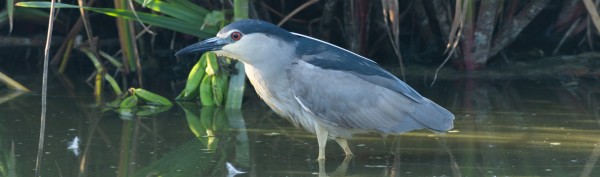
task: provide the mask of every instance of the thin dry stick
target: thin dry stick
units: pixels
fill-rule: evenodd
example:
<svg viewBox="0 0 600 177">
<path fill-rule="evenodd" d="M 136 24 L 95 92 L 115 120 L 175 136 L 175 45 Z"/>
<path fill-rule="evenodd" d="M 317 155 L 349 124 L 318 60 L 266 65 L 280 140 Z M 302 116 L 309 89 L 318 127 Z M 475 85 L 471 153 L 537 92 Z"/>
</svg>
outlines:
<svg viewBox="0 0 600 177">
<path fill-rule="evenodd" d="M 85 29 L 88 40 L 87 40 L 90 47 L 95 54 L 97 52 L 95 52 L 97 48 L 92 39 L 93 39 L 92 30 L 88 20 L 87 15 L 84 9 L 83 8 L 84 4 L 83 0 L 78 0 L 78 3 L 82 21 L 84 25 L 83 25 Z"/>
<path fill-rule="evenodd" d="M 586 37 L 585 35 L 584 40 L 586 40 L 589 48 L 592 51 L 594 51 L 593 39 L 592 32 L 591 19 L 587 18 L 586 21 Z"/>
<path fill-rule="evenodd" d="M 399 6 L 397 1 L 382 1 L 384 21 L 386 30 L 395 53 L 398 57 L 402 78 L 404 80 L 406 80 L 404 72 L 404 67 L 403 60 L 399 47 L 399 27 L 398 29 L 399 23 L 399 15 L 398 13 L 399 9 L 398 5 Z M 390 29 L 390 25 L 394 26 L 393 27 L 393 35 L 392 33 L 392 29 Z"/>
<path fill-rule="evenodd" d="M 571 34 L 574 30 L 579 24 L 581 20 L 581 18 L 580 18 L 576 20 L 565 33 L 564 35 L 558 44 L 555 48 L 552 53 L 552 55 L 556 55 L 563 44 L 568 37 L 572 35 Z"/>
<path fill-rule="evenodd" d="M 49 55 L 50 45 L 52 34 L 55 5 L 55 0 L 51 0 L 51 4 L 49 18 L 47 36 L 45 47 L 44 55 L 42 89 L 41 114 L 40 131 L 38 143 L 38 149 L 36 161 L 36 168 L 35 175 L 36 177 L 40 176 L 41 164 L 42 155 L 44 142 L 45 128 L 46 117 L 47 105 L 47 87 L 48 67 Z"/>
<path fill-rule="evenodd" d="M 468 2 L 468 0 L 464 2 L 460 0 L 455 2 L 455 11 L 451 29 L 449 36 L 449 39 L 445 50 L 444 53 L 448 52 L 448 50 L 454 45 L 450 45 L 454 43 L 455 39 L 455 37 L 458 41 L 460 36 L 457 34 L 456 36 L 453 34 L 459 33 L 460 30 L 463 24 L 463 21 L 464 15 L 461 16 L 462 13 L 467 11 L 462 9 L 466 9 L 466 5 Z M 461 6 L 461 3 L 463 3 L 463 6 Z"/>
<path fill-rule="evenodd" d="M 467 5 L 469 0 L 465 0 L 462 8 L 463 9 L 461 13 L 456 13 L 454 14 L 460 14 L 460 17 L 458 18 L 454 17 L 455 21 L 456 19 L 460 20 L 459 25 L 457 28 L 456 40 L 454 40 L 449 52 L 447 56 L 441 65 L 436 69 L 433 80 L 430 86 L 433 86 L 437 78 L 438 73 L 441 68 L 447 63 L 457 47 L 459 40 L 459 39 L 462 34 L 462 27 L 464 23 L 464 19 L 466 15 L 466 11 Z M 452 37 L 453 35 L 451 32 L 450 36 Z M 455 3 L 459 3 L 461 2 L 457 2 Z M 457 22 L 453 22 L 453 24 L 455 23 Z"/>
<path fill-rule="evenodd" d="M 597 31 L 600 35 L 600 17 L 598 13 L 596 5 L 591 1 L 593 0 L 583 0 L 584 4 L 593 23 L 596 28 Z"/>
<path fill-rule="evenodd" d="M 277 25 L 278 26 L 280 26 L 288 20 L 293 16 L 300 12 L 300 11 L 313 4 L 318 2 L 320 0 L 309 0 L 309 1 L 303 4 L 294 10 L 289 14 L 282 19 Z"/>
<path fill-rule="evenodd" d="M 154 32 L 147 26 L 142 22 L 137 13 L 132 2 L 132 0 L 129 0 L 128 3 L 129 7 L 139 23 L 142 27 L 144 32 L 145 31 L 148 31 L 149 34 L 156 35 L 156 33 Z M 143 6 L 148 5 L 146 4 L 150 2 L 148 1 L 144 1 Z"/>
</svg>

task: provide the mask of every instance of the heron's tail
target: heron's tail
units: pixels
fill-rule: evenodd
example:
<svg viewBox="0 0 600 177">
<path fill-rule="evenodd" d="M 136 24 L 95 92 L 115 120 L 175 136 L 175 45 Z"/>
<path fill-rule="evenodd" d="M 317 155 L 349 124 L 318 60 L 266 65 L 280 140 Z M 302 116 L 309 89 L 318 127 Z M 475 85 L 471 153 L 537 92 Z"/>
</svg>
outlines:
<svg viewBox="0 0 600 177">
<path fill-rule="evenodd" d="M 455 118 L 453 114 L 444 108 L 429 100 L 426 101 L 415 106 L 415 111 L 411 112 L 410 115 L 411 117 L 424 126 L 429 129 L 436 132 L 445 132 L 453 128 L 453 121 Z"/>
</svg>

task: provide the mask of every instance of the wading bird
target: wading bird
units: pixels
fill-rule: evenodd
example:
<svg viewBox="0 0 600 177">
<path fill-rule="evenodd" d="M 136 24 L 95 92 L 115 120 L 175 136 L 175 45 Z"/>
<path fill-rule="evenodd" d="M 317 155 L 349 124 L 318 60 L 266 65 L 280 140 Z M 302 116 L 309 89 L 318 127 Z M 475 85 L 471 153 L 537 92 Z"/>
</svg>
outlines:
<svg viewBox="0 0 600 177">
<path fill-rule="evenodd" d="M 408 85 L 380 67 L 373 61 L 344 49 L 320 40 L 296 33 L 292 33 L 265 21 L 249 19 L 234 22 L 226 26 L 214 37 L 186 47 L 177 52 L 176 56 L 188 53 L 213 51 L 220 56 L 225 56 L 243 62 L 247 76 L 257 92 L 270 108 L 296 126 L 304 128 L 317 136 L 319 151 L 318 159 L 325 159 L 325 147 L 328 139 L 334 139 L 342 148 L 347 156 L 352 154 L 347 141 L 353 134 L 373 132 L 383 134 L 397 134 L 417 129 L 426 128 L 436 132 L 443 132 L 452 128 L 454 115 L 432 101 L 422 96 Z"/>
</svg>

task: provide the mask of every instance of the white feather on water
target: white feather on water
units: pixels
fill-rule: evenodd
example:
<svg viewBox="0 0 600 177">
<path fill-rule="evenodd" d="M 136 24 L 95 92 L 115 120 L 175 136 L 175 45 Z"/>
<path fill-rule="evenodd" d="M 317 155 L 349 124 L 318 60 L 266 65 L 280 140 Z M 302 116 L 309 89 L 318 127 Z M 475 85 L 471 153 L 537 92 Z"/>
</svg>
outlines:
<svg viewBox="0 0 600 177">
<path fill-rule="evenodd" d="M 247 172 L 240 171 L 235 168 L 231 163 L 227 162 L 226 163 L 226 167 L 228 171 L 228 177 L 233 177 L 237 175 L 238 174 L 242 174 Z"/>
<path fill-rule="evenodd" d="M 75 156 L 78 156 L 79 154 L 79 141 L 80 141 L 78 137 L 76 136 L 72 141 L 68 142 L 68 147 L 67 149 L 73 152 Z"/>
</svg>

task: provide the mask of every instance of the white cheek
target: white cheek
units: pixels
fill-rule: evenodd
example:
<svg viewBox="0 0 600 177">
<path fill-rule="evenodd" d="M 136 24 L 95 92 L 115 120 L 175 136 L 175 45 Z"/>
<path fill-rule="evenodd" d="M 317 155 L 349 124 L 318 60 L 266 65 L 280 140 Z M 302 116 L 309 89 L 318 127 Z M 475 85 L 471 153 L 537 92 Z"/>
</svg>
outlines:
<svg viewBox="0 0 600 177">
<path fill-rule="evenodd" d="M 270 40 L 262 35 L 246 35 L 240 40 L 234 43 L 225 46 L 221 49 L 225 52 L 223 53 L 229 53 L 227 55 L 235 56 L 235 58 L 244 61 L 248 61 L 255 60 L 258 58 L 255 56 L 264 56 L 265 52 L 269 52 L 266 50 L 269 50 L 268 45 L 264 44 L 270 41 L 264 41 L 266 40 Z"/>
<path fill-rule="evenodd" d="M 279 60 L 285 58 L 290 58 L 289 54 L 293 53 L 293 46 L 286 43 L 262 34 L 250 34 L 242 37 L 242 39 L 238 41 L 225 46 L 224 45 L 221 51 L 221 55 L 222 55 L 237 59 L 245 63 L 254 64 L 262 63 L 266 61 Z"/>
</svg>

